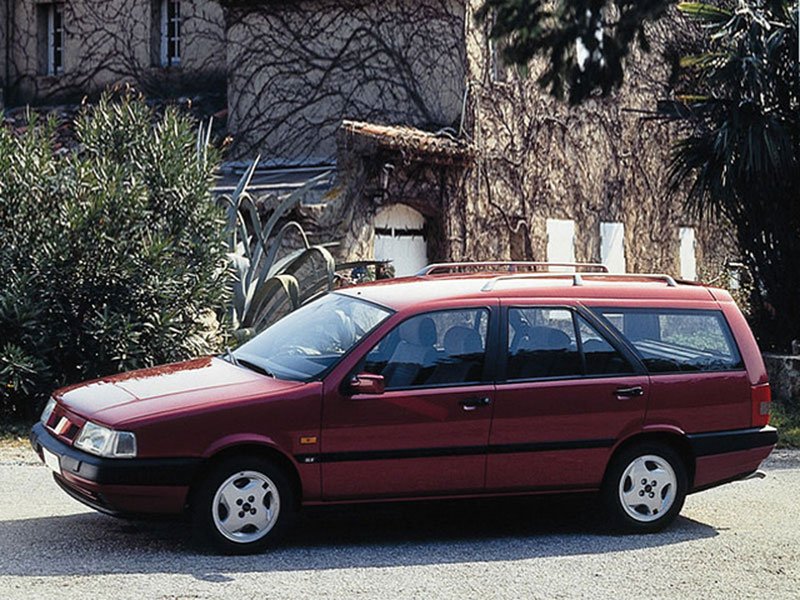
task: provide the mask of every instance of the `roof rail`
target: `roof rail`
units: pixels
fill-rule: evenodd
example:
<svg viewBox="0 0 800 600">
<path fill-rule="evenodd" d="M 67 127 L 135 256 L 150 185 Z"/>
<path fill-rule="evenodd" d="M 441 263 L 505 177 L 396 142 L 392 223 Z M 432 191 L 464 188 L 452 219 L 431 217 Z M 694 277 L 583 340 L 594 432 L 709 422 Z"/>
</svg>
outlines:
<svg viewBox="0 0 800 600">
<path fill-rule="evenodd" d="M 474 262 L 466 261 L 464 262 L 451 262 L 430 264 L 415 274 L 419 276 L 423 276 L 438 273 L 457 272 L 461 270 L 470 269 L 495 270 L 508 270 L 513 272 L 519 268 L 530 270 L 542 268 L 562 268 L 589 269 L 593 272 L 607 273 L 608 269 L 605 265 L 598 263 L 556 262 L 528 261 L 478 261 Z"/>
<path fill-rule="evenodd" d="M 668 287 L 676 287 L 679 285 L 672 276 L 664 274 L 613 274 L 606 272 L 579 273 L 520 273 L 508 275 L 502 275 L 494 278 L 487 282 L 481 289 L 481 291 L 492 291 L 497 283 L 501 281 L 511 280 L 532 279 L 561 278 L 570 278 L 573 282 L 573 286 L 582 286 L 585 279 L 622 278 L 636 280 L 647 280 L 662 281 L 666 283 Z"/>
<path fill-rule="evenodd" d="M 634 279 L 632 280 L 642 279 L 658 281 L 662 281 L 667 284 L 668 287 L 677 287 L 678 285 L 677 281 L 671 276 L 667 274 L 657 273 L 632 273 L 610 274 L 590 273 L 584 275 L 584 277 L 599 278 L 608 277 Z"/>
</svg>

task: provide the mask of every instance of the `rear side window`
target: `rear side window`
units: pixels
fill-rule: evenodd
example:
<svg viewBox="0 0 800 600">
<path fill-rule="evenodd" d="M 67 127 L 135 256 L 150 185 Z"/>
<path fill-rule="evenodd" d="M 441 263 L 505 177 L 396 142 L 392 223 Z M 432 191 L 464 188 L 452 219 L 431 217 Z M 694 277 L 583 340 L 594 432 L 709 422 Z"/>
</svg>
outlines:
<svg viewBox="0 0 800 600">
<path fill-rule="evenodd" d="M 737 370 L 743 368 L 742 360 L 726 321 L 720 311 L 657 309 L 600 308 L 595 310 L 629 340 L 650 372 L 658 373 Z"/>
<path fill-rule="evenodd" d="M 508 314 L 508 360 L 506 381 L 560 377 L 600 376 L 633 373 L 633 367 L 612 345 L 585 320 L 568 309 L 558 308 L 510 308 Z"/>
</svg>

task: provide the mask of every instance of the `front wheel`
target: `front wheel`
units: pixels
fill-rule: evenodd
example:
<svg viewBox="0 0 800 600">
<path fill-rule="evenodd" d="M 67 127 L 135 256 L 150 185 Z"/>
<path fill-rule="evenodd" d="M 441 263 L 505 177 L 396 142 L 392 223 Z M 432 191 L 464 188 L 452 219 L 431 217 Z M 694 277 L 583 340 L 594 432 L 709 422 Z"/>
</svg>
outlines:
<svg viewBox="0 0 800 600">
<path fill-rule="evenodd" d="M 688 486 L 686 468 L 680 456 L 670 447 L 662 444 L 640 444 L 623 451 L 614 458 L 605 478 L 602 492 L 607 511 L 617 528 L 640 533 L 659 532 L 676 518 L 683 506 Z"/>
<path fill-rule="evenodd" d="M 204 545 L 229 554 L 241 554 L 259 552 L 275 542 L 287 530 L 295 511 L 295 506 L 291 486 L 282 471 L 269 461 L 257 458 L 233 458 L 216 465 L 201 482 L 192 500 L 192 518 L 195 537 Z"/>
</svg>

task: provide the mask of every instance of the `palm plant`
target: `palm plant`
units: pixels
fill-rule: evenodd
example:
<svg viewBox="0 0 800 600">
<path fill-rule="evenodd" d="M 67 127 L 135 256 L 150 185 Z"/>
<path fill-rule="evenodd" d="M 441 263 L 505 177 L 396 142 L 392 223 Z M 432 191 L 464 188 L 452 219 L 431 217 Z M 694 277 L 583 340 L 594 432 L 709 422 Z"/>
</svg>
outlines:
<svg viewBox="0 0 800 600">
<path fill-rule="evenodd" d="M 678 119 L 687 134 L 675 145 L 670 170 L 672 190 L 688 190 L 689 206 L 700 215 L 724 216 L 734 225 L 743 256 L 757 283 L 753 303 L 766 343 L 787 348 L 792 340 L 800 337 L 800 304 L 796 300 L 796 291 L 800 286 L 800 107 L 800 81 L 798 63 L 798 17 L 790 2 L 757 0 L 718 3 L 686 2 L 678 5 L 682 14 L 701 25 L 703 34 L 702 51 L 682 59 L 680 104 L 671 108 L 669 117 Z"/>
</svg>

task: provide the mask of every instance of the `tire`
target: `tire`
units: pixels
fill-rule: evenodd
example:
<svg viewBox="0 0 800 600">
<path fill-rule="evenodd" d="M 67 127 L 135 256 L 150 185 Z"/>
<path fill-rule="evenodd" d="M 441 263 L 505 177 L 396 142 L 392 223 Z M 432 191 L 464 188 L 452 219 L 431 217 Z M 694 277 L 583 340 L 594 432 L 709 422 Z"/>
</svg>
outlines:
<svg viewBox="0 0 800 600">
<path fill-rule="evenodd" d="M 624 450 L 614 457 L 607 472 L 602 489 L 602 495 L 605 508 L 614 529 L 636 533 L 653 533 L 663 529 L 673 522 L 682 509 L 687 492 L 688 482 L 686 466 L 677 452 L 667 445 L 655 443 L 641 443 Z"/>
<path fill-rule="evenodd" d="M 260 552 L 277 542 L 288 530 L 296 513 L 296 505 L 292 487 L 283 471 L 268 460 L 255 457 L 234 457 L 215 465 L 206 475 L 197 487 L 192 497 L 191 510 L 193 533 L 196 539 L 202 546 L 226 554 L 247 554 Z"/>
</svg>

